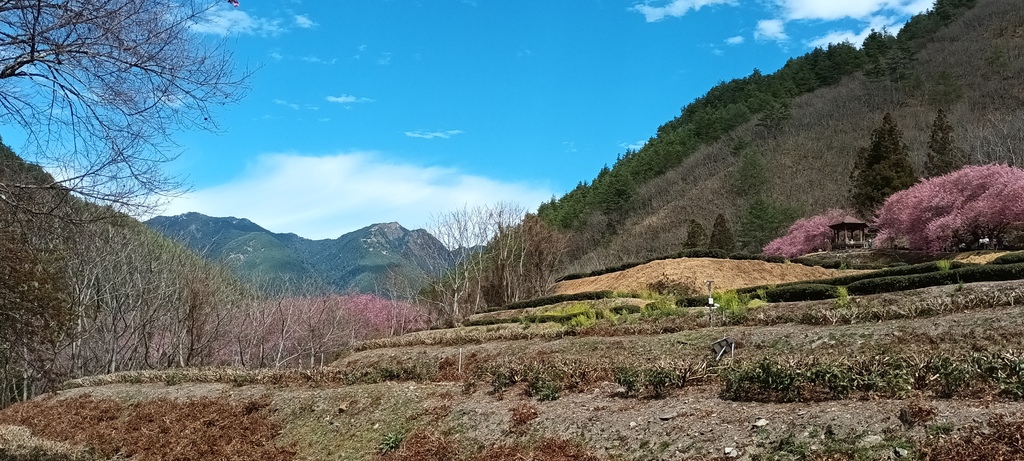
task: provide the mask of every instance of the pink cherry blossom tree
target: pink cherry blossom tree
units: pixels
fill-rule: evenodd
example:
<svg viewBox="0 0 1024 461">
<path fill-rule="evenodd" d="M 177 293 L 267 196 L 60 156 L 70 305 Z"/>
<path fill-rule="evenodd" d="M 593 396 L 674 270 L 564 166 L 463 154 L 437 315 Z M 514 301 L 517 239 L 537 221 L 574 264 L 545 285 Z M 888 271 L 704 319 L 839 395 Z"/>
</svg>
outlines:
<svg viewBox="0 0 1024 461">
<path fill-rule="evenodd" d="M 935 253 L 956 248 L 962 244 L 969 247 L 986 238 L 993 243 L 1000 244 L 1008 230 L 1024 224 L 1024 169 L 1010 166 L 993 164 L 994 165 L 969 166 L 945 175 L 925 180 L 910 188 L 890 196 L 877 213 L 876 224 L 880 231 L 878 239 L 879 244 L 900 244 L 912 249 Z"/>
<path fill-rule="evenodd" d="M 828 226 L 850 214 L 849 210 L 831 209 L 821 214 L 797 220 L 788 230 L 786 235 L 772 241 L 762 249 L 763 254 L 783 256 L 789 258 L 796 257 L 811 252 L 826 249 L 832 231 Z"/>
</svg>

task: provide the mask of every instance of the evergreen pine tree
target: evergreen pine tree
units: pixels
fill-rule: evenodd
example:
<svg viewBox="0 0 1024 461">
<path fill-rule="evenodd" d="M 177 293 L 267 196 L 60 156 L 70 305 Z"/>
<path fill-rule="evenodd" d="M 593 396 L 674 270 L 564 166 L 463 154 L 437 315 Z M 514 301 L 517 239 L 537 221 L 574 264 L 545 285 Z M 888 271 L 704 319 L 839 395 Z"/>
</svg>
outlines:
<svg viewBox="0 0 1024 461">
<path fill-rule="evenodd" d="M 719 249 L 730 253 L 735 250 L 735 239 L 726 219 L 721 213 L 716 216 L 712 229 L 708 245 L 708 249 Z"/>
<path fill-rule="evenodd" d="M 706 246 L 708 237 L 704 226 L 694 219 L 690 219 L 688 223 L 687 236 L 684 246 L 686 248 L 703 248 Z"/>
<path fill-rule="evenodd" d="M 774 239 L 782 235 L 785 231 L 800 215 L 799 211 L 789 206 L 773 202 L 764 198 L 755 198 L 747 206 L 740 218 L 738 241 L 741 251 L 759 253 L 765 245 Z"/>
<path fill-rule="evenodd" d="M 940 176 L 954 171 L 958 165 L 955 155 L 955 148 L 952 136 L 952 127 L 941 108 L 940 108 L 934 121 L 928 144 L 929 149 L 926 166 L 926 172 L 928 177 Z"/>
<path fill-rule="evenodd" d="M 854 168 L 851 174 L 851 205 L 862 217 L 869 217 L 889 196 L 898 191 L 906 189 L 915 184 L 916 178 L 908 154 L 908 146 L 902 142 L 902 134 L 891 114 L 885 113 L 881 125 L 872 132 L 870 146 L 859 148 Z"/>
</svg>

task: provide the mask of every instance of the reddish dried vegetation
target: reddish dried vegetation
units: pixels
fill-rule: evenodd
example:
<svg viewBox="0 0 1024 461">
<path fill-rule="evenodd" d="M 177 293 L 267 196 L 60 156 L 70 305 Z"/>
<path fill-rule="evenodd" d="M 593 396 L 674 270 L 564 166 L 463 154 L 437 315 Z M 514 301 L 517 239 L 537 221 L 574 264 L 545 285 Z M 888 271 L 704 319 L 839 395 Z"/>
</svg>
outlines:
<svg viewBox="0 0 1024 461">
<path fill-rule="evenodd" d="M 510 445 L 500 445 L 489 448 L 472 459 L 475 461 L 600 461 L 599 457 L 588 452 L 582 447 L 564 439 L 546 438 L 533 447 L 522 447 Z"/>
<path fill-rule="evenodd" d="M 966 428 L 953 436 L 941 438 L 928 445 L 925 449 L 923 459 L 927 461 L 949 460 L 972 461 L 1010 461 L 1024 459 L 1024 420 L 1008 420 L 1003 416 L 998 416 L 988 421 L 987 427 L 973 425 Z"/>
<path fill-rule="evenodd" d="M 495 445 L 477 453 L 460 451 L 459 443 L 454 439 L 431 430 L 416 430 L 408 435 L 402 443 L 399 449 L 382 456 L 383 460 L 447 461 L 460 459 L 474 461 L 600 461 L 600 458 L 586 451 L 583 447 L 567 440 L 554 438 L 544 438 L 534 445 L 512 444 Z"/>
<path fill-rule="evenodd" d="M 255 459 L 275 461 L 294 459 L 294 449 L 274 446 L 273 440 L 281 430 L 281 424 L 270 419 L 269 398 L 234 403 L 226 398 L 200 398 L 192 400 L 177 400 L 164 398 L 126 405 L 114 400 L 95 399 L 90 396 L 79 396 L 74 398 L 33 400 L 14 405 L 0 412 L 0 424 L 28 426 L 38 437 L 91 447 L 102 457 L 118 455 L 141 460 L 250 460 Z"/>
</svg>

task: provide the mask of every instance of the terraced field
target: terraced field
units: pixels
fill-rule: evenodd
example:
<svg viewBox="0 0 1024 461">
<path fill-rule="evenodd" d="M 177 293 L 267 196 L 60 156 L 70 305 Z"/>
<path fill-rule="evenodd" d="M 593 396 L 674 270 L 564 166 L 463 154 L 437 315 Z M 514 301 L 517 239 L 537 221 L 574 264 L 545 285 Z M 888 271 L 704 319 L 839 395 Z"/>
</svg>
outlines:
<svg viewBox="0 0 1024 461">
<path fill-rule="evenodd" d="M 429 331 L 368 342 L 341 353 L 331 367 L 309 370 L 248 370 L 220 369 L 125 373 L 70 382 L 65 391 L 0 410 L 0 455 L 22 459 L 110 459 L 127 454 L 142 459 L 366 459 L 472 460 L 567 459 L 823 459 L 1024 459 L 1019 437 L 1024 431 L 1024 354 L 1020 350 L 1024 333 L 1024 280 L 937 286 L 893 293 L 790 303 L 747 302 L 709 315 L 708 309 L 677 307 L 663 297 L 608 299 L 488 314 L 502 321 L 490 324 Z M 736 342 L 735 354 L 714 361 L 708 347 L 726 336 Z M 204 451 L 193 448 L 212 444 L 234 447 L 226 451 Z M 560 316 L 560 321 L 538 321 L 544 313 Z"/>
</svg>

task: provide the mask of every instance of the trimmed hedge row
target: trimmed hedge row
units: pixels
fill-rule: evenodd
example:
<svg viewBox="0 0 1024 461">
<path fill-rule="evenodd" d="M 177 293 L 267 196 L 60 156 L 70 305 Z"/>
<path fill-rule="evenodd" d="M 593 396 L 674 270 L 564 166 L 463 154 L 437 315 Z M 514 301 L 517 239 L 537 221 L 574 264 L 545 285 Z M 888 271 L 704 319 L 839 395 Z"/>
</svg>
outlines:
<svg viewBox="0 0 1024 461">
<path fill-rule="evenodd" d="M 850 294 L 863 295 L 909 290 L 934 286 L 991 281 L 1000 281 L 1024 279 L 1024 263 L 1017 264 L 983 265 L 964 267 L 953 270 L 912 275 L 874 278 L 859 281 L 849 284 L 847 288 Z"/>
<path fill-rule="evenodd" d="M 1019 251 L 1021 252 L 1008 253 L 1000 256 L 991 261 L 990 264 L 1003 265 L 1007 264 L 1011 264 L 1024 263 L 1024 251 Z"/>
<path fill-rule="evenodd" d="M 466 321 L 463 326 L 484 326 L 525 322 L 534 323 L 549 322 L 566 323 L 579 316 L 583 315 L 585 316 L 592 312 L 595 319 L 606 319 L 605 310 L 617 315 L 634 314 L 642 311 L 642 307 L 636 305 L 624 304 L 605 309 L 596 309 L 584 311 L 554 312 L 529 315 L 524 315 L 517 317 L 495 318 L 488 318 Z"/>
<path fill-rule="evenodd" d="M 941 271 L 938 261 L 918 264 L 897 266 L 866 273 L 848 275 L 824 279 L 809 281 L 792 282 L 774 285 L 762 285 L 738 289 L 737 294 L 747 294 L 754 293 L 760 290 L 766 290 L 810 283 L 822 285 L 845 286 L 864 280 L 887 277 L 896 277 L 937 272 Z M 949 267 L 950 271 L 975 265 L 952 260 Z"/>
<path fill-rule="evenodd" d="M 538 307 L 571 301 L 587 301 L 605 299 L 619 297 L 623 297 L 610 290 L 596 291 L 557 295 L 550 296 L 515 302 L 496 308 L 487 310 L 482 312 L 493 312 L 498 311 Z"/>
<path fill-rule="evenodd" d="M 828 299 L 837 297 L 837 291 L 838 287 L 824 284 L 806 283 L 774 288 L 766 291 L 764 301 L 773 303 L 778 302 L 812 301 L 817 300 Z"/>
</svg>

